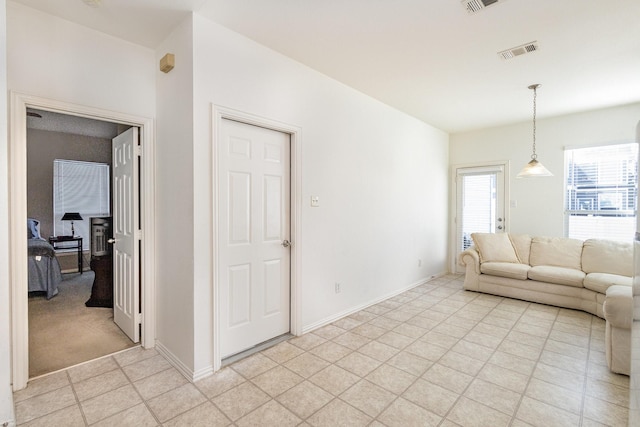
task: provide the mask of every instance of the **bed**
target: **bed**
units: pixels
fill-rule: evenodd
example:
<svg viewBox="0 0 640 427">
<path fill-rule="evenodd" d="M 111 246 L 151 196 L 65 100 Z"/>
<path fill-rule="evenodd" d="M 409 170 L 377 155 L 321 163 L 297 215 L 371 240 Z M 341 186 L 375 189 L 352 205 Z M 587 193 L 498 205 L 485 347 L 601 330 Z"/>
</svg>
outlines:
<svg viewBox="0 0 640 427">
<path fill-rule="evenodd" d="M 58 293 L 58 286 L 62 279 L 61 270 L 53 248 L 40 234 L 40 225 L 38 220 L 28 218 L 27 223 L 28 255 L 28 292 L 44 292 L 49 300 Z"/>
</svg>

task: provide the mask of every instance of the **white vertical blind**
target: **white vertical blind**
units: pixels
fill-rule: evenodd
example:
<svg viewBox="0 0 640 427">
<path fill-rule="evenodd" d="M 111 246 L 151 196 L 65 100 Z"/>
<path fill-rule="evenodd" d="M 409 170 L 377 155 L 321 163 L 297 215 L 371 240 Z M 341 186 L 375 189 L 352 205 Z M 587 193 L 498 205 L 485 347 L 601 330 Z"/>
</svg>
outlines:
<svg viewBox="0 0 640 427">
<path fill-rule="evenodd" d="M 475 232 L 492 233 L 496 231 L 496 215 L 498 208 L 498 174 L 502 173 L 502 167 L 498 166 L 490 167 L 462 168 L 457 171 L 458 191 L 457 237 L 462 240 L 457 243 L 463 251 L 472 244 L 471 234 Z"/>
<path fill-rule="evenodd" d="M 90 217 L 110 216 L 110 205 L 109 201 L 110 193 L 110 166 L 104 163 L 86 162 L 55 159 L 54 164 L 53 191 L 54 235 L 71 235 L 71 222 L 60 220 L 66 212 L 78 212 L 82 217 L 83 221 L 74 221 L 75 235 L 83 237 L 83 249 L 88 249 L 90 242 Z"/>
<path fill-rule="evenodd" d="M 598 238 L 631 242 L 635 234 L 637 206 L 637 182 L 638 144 L 634 143 L 621 144 L 569 149 L 565 150 L 566 181 L 565 208 L 565 233 L 568 237 L 580 239 Z"/>
</svg>

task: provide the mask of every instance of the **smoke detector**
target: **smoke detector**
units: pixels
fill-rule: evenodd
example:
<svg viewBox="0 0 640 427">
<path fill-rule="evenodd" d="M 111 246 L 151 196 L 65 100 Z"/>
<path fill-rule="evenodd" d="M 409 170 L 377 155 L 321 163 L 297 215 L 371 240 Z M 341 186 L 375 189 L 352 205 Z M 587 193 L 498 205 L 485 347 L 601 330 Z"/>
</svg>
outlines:
<svg viewBox="0 0 640 427">
<path fill-rule="evenodd" d="M 514 58 L 514 57 L 533 52 L 539 50 L 539 46 L 537 41 L 534 41 L 499 52 L 497 53 L 502 59 L 506 60 Z"/>
<path fill-rule="evenodd" d="M 477 13 L 481 10 L 498 2 L 500 0 L 462 0 L 463 5 L 469 14 Z"/>
</svg>

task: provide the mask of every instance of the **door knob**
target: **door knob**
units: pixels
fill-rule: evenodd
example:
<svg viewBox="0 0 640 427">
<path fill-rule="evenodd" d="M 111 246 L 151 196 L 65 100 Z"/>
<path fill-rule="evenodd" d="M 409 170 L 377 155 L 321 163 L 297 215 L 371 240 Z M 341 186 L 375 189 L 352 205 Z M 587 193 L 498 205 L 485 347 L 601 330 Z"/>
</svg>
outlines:
<svg viewBox="0 0 640 427">
<path fill-rule="evenodd" d="M 291 246 L 291 242 L 285 239 L 281 244 L 282 244 L 282 246 L 286 248 Z"/>
<path fill-rule="evenodd" d="M 497 228 L 500 230 L 504 229 L 503 228 L 503 226 L 499 225 Z"/>
<path fill-rule="evenodd" d="M 116 242 L 118 240 L 111 238 L 106 241 L 111 244 L 112 244 Z"/>
</svg>

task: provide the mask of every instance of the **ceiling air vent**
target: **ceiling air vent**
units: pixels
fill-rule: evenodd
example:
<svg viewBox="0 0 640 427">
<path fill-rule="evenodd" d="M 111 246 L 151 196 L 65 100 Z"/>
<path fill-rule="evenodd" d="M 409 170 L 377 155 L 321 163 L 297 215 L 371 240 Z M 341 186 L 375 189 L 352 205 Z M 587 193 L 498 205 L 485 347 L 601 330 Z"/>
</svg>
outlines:
<svg viewBox="0 0 640 427">
<path fill-rule="evenodd" d="M 462 0 L 463 5 L 470 14 L 478 12 L 486 7 L 498 2 L 500 0 Z"/>
<path fill-rule="evenodd" d="M 501 58 L 506 60 L 528 53 L 534 52 L 540 49 L 536 40 L 532 42 L 528 43 L 515 47 L 499 52 L 497 53 Z"/>
</svg>

